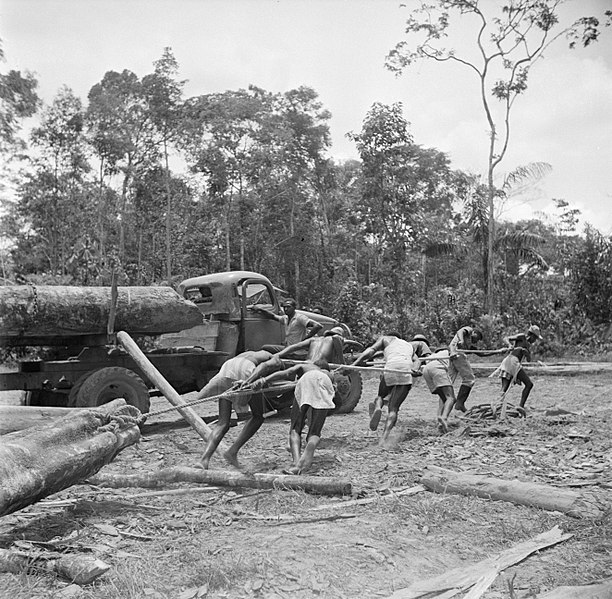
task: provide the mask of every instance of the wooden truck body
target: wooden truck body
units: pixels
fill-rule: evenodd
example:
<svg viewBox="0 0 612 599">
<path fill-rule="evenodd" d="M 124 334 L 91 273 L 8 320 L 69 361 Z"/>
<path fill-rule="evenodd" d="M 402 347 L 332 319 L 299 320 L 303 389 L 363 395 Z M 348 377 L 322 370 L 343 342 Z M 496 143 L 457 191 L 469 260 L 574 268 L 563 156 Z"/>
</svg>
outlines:
<svg viewBox="0 0 612 599">
<path fill-rule="evenodd" d="M 24 390 L 26 404 L 81 407 L 99 405 L 118 397 L 123 397 L 144 412 L 148 411 L 152 384 L 128 354 L 112 342 L 112 331 L 107 330 L 112 302 L 112 288 L 45 287 L 44 286 L 0 287 L 0 344 L 7 346 L 36 346 L 53 349 L 54 359 L 19 360 L 15 370 L 0 373 L 0 390 Z M 124 330 L 137 339 L 147 357 L 173 387 L 182 394 L 200 389 L 219 369 L 226 360 L 246 350 L 256 350 L 267 344 L 284 344 L 284 326 L 276 320 L 251 309 L 256 304 L 282 315 L 279 291 L 264 275 L 247 271 L 231 271 L 187 279 L 178 286 L 177 292 L 168 287 L 120 287 L 117 291 L 114 314 L 115 330 Z M 361 395 L 361 380 L 351 374 L 340 386 L 342 398 L 340 411 L 351 411 Z M 318 314 L 306 313 L 324 326 L 322 332 L 341 324 L 334 319 Z"/>
</svg>

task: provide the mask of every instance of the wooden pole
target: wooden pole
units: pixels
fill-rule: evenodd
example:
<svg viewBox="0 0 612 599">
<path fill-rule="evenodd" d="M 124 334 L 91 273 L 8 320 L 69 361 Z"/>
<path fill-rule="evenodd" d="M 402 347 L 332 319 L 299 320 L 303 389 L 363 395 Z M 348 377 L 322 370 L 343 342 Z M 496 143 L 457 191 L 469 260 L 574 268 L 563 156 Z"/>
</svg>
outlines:
<svg viewBox="0 0 612 599">
<path fill-rule="evenodd" d="M 153 383 L 172 405 L 176 407 L 181 415 L 191 426 L 201 438 L 207 442 L 212 432 L 212 430 L 190 406 L 182 398 L 157 369 L 148 359 L 127 332 L 123 331 L 118 331 L 117 336 L 118 342 L 129 354 L 144 373 L 151 383 Z M 229 447 L 221 441 L 218 449 L 223 452 L 227 451 Z"/>
<path fill-rule="evenodd" d="M 268 474 L 264 473 L 247 474 L 237 471 L 206 470 L 189 467 L 172 467 L 149 473 L 130 475 L 112 475 L 102 473 L 88 479 L 87 482 L 94 485 L 116 488 L 123 487 L 135 487 L 158 488 L 168 484 L 180 482 L 197 483 L 234 487 L 296 489 L 308 492 L 329 495 L 350 495 L 352 487 L 350 481 L 336 478 L 295 475 Z"/>
</svg>

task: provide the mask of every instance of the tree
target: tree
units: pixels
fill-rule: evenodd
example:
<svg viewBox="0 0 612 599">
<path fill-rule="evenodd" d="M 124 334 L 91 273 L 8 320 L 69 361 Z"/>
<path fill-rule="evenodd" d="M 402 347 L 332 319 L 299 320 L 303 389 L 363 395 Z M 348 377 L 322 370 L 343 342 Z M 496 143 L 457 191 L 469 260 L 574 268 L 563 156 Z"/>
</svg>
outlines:
<svg viewBox="0 0 612 599">
<path fill-rule="evenodd" d="M 161 58 L 154 63 L 155 70 L 153 74 L 145 76 L 142 81 L 143 91 L 148 100 L 153 121 L 160 137 L 163 152 L 164 168 L 164 187 L 166 198 L 165 211 L 166 215 L 165 228 L 166 250 L 166 280 L 172 280 L 172 215 L 173 211 L 171 191 L 171 178 L 169 164 L 169 145 L 175 143 L 179 135 L 182 113 L 182 90 L 186 81 L 177 81 L 178 64 L 170 48 L 166 47 Z"/>
<path fill-rule="evenodd" d="M 559 21 L 559 8 L 564 0 L 509 0 L 503 4 L 473 0 L 432 0 L 432 3 L 420 2 L 406 22 L 405 32 L 411 41 L 400 41 L 388 55 L 386 64 L 389 69 L 399 74 L 416 61 L 422 59 L 454 63 L 466 68 L 478 79 L 480 100 L 488 128 L 488 156 L 486 174 L 488 241 L 484 263 L 485 301 L 487 311 L 492 314 L 494 307 L 494 278 L 495 200 L 496 196 L 495 171 L 506 155 L 510 141 L 512 108 L 517 98 L 527 90 L 527 82 L 531 67 L 543 56 L 546 49 L 562 36 L 566 36 L 572 48 L 579 42 L 585 46 L 597 40 L 601 24 L 596 17 L 583 17 L 564 27 Z M 452 25 L 456 21 L 464 39 L 468 31 L 473 33 L 472 46 L 464 51 L 445 47 L 445 39 L 454 32 Z M 413 36 L 423 36 L 414 46 Z M 609 20 L 612 11 L 605 11 Z"/>
</svg>

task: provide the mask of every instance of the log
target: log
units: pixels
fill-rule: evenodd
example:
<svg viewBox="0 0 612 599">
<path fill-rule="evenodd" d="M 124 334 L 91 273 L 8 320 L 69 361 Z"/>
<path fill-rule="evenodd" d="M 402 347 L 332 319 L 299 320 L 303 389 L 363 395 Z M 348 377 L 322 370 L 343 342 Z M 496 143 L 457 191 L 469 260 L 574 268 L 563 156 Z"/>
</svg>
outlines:
<svg viewBox="0 0 612 599">
<path fill-rule="evenodd" d="M 0 286 L 0 344 L 23 345 L 62 345 L 68 339 L 80 336 L 106 335 L 112 303 L 112 287 L 44 286 Z M 195 304 L 183 298 L 170 287 L 119 287 L 114 324 L 115 330 L 123 329 L 134 334 L 154 335 L 180 331 L 201 324 L 203 320 L 202 314 Z"/>
<path fill-rule="evenodd" d="M 261 473 L 247 474 L 237 471 L 204 470 L 199 468 L 187 467 L 174 467 L 159 470 L 155 472 L 130 475 L 114 475 L 102 473 L 87 479 L 87 483 L 98 486 L 115 488 L 132 487 L 159 488 L 171 483 L 197 483 L 234 487 L 294 489 L 322 495 L 351 495 L 352 487 L 350 481 L 336 478 L 295 475 L 265 474 Z"/>
<path fill-rule="evenodd" d="M 3 435 L 0 439 L 0 516 L 11 513 L 72 485 L 94 474 L 117 455 L 119 451 L 139 440 L 140 432 L 137 421 L 141 414 L 132 406 L 124 406 L 109 413 L 102 409 L 85 410 L 69 414 L 50 423 Z"/>
<path fill-rule="evenodd" d="M 81 585 L 89 584 L 110 569 L 109 565 L 98 559 L 88 556 L 77 556 L 73 555 L 61 556 L 32 555 L 22 552 L 15 552 L 0 548 L 0 572 L 21 573 L 54 573 L 76 584 Z"/>
<path fill-rule="evenodd" d="M 54 422 L 58 419 L 69 414 L 74 414 L 84 410 L 89 411 L 92 409 L 100 409 L 105 413 L 110 413 L 114 410 L 126 404 L 125 400 L 119 399 L 108 403 L 98 408 L 73 408 L 51 407 L 23 406 L 0 406 L 0 435 Z"/>
<path fill-rule="evenodd" d="M 535 599 L 612 599 L 612 580 L 608 580 L 599 583 L 581 586 L 562 586 L 537 595 Z"/>
<path fill-rule="evenodd" d="M 201 438 L 207 441 L 212 432 L 211 428 L 206 424 L 193 408 L 189 407 L 185 401 L 168 382 L 149 360 L 127 332 L 120 330 L 117 334 L 117 340 L 134 360 L 146 376 L 178 411 L 181 415 L 192 427 Z M 226 452 L 228 448 L 227 445 L 221 442 L 218 447 L 218 451 Z"/>
<path fill-rule="evenodd" d="M 419 482 L 429 490 L 440 493 L 454 493 L 464 495 L 473 495 L 487 499 L 507 501 L 516 504 L 539 508 L 552 511 L 558 511 L 575 518 L 602 519 L 606 512 L 606 507 L 598 505 L 595 501 L 589 499 L 579 492 L 543 484 L 501 479 L 474 474 L 456 472 L 433 466 L 428 466 L 424 471 Z"/>
<path fill-rule="evenodd" d="M 479 596 L 487 589 L 500 572 L 522 561 L 537 551 L 564 541 L 572 537 L 572 534 L 565 534 L 557 527 L 508 549 L 496 556 L 491 557 L 471 565 L 463 566 L 450 570 L 436 577 L 431 577 L 414 582 L 410 586 L 396 591 L 386 599 L 415 599 L 429 595 L 434 596 L 438 595 L 446 599 L 472 588 L 472 598 Z"/>
</svg>

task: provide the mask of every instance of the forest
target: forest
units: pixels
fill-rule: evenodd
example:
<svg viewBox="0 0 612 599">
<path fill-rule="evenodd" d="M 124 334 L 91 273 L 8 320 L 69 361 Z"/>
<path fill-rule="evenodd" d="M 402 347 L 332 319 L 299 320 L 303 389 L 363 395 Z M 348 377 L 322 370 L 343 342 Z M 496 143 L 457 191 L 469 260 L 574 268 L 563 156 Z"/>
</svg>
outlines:
<svg viewBox="0 0 612 599">
<path fill-rule="evenodd" d="M 172 285 L 187 277 L 217 271 L 242 269 L 262 272 L 306 308 L 318 307 L 349 325 L 355 337 L 366 342 L 385 331 L 395 330 L 406 336 L 425 331 L 437 342 L 446 342 L 459 327 L 471 322 L 484 330 L 485 342 L 494 343 L 503 335 L 537 322 L 545 334 L 541 352 L 553 356 L 606 353 L 609 349 L 612 306 L 612 240 L 590 225 L 578 230 L 579 211 L 562 198 L 556 199 L 556 214 L 518 223 L 499 219 L 490 240 L 487 185 L 479 175 L 455 170 L 444 152 L 420 145 L 413 137 L 401 104 L 375 103 L 364 116 L 361 130 L 347 133 L 359 152 L 359 160 L 337 161 L 330 157 L 330 114 L 311 87 L 272 92 L 255 86 L 186 98 L 173 50 L 166 47 L 148 75 L 140 76 L 128 70 L 108 71 L 83 101 L 65 85 L 47 106 L 38 99 L 36 78 L 13 71 L 0 75 L 0 127 L 4 185 L 0 215 L 0 253 L 3 284 L 109 285 L 115 272 L 121 285 Z M 496 215 L 515 192 L 536 183 L 551 168 L 545 163 L 528 164 L 505 175 L 493 191 Z M 485 302 L 488 259 L 493 267 L 492 304 Z M 37 123 L 20 137 L 20 124 L 27 118 Z"/>
</svg>

